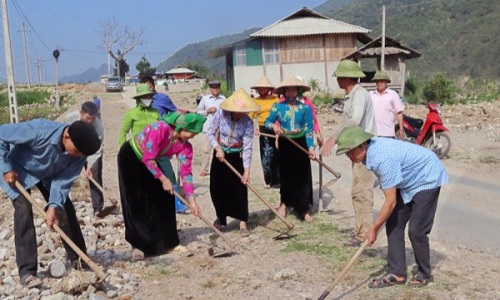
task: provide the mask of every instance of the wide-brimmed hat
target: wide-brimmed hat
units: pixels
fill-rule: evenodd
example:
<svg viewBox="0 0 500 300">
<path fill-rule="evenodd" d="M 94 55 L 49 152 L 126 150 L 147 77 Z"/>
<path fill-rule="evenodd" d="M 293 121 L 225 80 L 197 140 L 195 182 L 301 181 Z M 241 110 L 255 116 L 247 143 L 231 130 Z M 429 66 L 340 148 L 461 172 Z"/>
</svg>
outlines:
<svg viewBox="0 0 500 300">
<path fill-rule="evenodd" d="M 391 82 L 390 77 L 387 72 L 385 72 L 380 70 L 376 72 L 372 79 L 372 81 L 387 81 L 389 83 Z"/>
<path fill-rule="evenodd" d="M 260 78 L 254 85 L 250 87 L 251 89 L 264 88 L 274 89 L 275 86 L 274 86 L 266 76 L 264 76 Z"/>
<path fill-rule="evenodd" d="M 163 118 L 167 123 L 175 126 L 175 129 L 178 133 L 182 129 L 198 134 L 198 133 L 202 132 L 204 122 L 206 121 L 206 117 L 200 114 L 194 113 L 188 113 L 184 114 L 180 112 L 173 112 L 166 114 Z"/>
<path fill-rule="evenodd" d="M 147 84 L 137 84 L 136 89 L 136 95 L 132 97 L 135 99 L 137 99 L 143 96 L 148 95 L 152 95 L 156 93 L 149 88 L 151 87 Z"/>
<path fill-rule="evenodd" d="M 357 147 L 373 137 L 374 135 L 370 133 L 365 132 L 362 128 L 357 125 L 346 127 L 342 129 L 337 138 L 337 143 L 338 147 L 336 153 L 337 155 L 341 155 Z"/>
<path fill-rule="evenodd" d="M 244 89 L 240 88 L 239 90 L 234 93 L 225 100 L 220 104 L 220 108 L 226 111 L 235 112 L 255 112 L 261 110 L 260 106 L 254 101 Z"/>
<path fill-rule="evenodd" d="M 299 79 L 296 75 L 293 75 L 283 80 L 274 91 L 274 93 L 279 94 L 284 94 L 284 88 L 287 87 L 297 87 L 299 90 L 299 92 L 305 92 L 311 90 L 311 88 L 306 84 Z"/>
<path fill-rule="evenodd" d="M 358 63 L 354 61 L 350 60 L 342 60 L 338 65 L 335 71 L 333 76 L 343 78 L 363 78 L 367 76 L 362 72 L 362 71 Z"/>
</svg>

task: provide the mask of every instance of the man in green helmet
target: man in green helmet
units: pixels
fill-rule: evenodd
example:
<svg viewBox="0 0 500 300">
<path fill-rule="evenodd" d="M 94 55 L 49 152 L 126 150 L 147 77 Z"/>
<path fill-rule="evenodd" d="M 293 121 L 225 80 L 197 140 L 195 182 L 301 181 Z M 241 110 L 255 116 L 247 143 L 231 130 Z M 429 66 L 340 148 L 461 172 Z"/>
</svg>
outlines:
<svg viewBox="0 0 500 300">
<path fill-rule="evenodd" d="M 341 89 L 345 89 L 346 95 L 344 106 L 344 114 L 345 118 L 341 127 L 325 142 L 319 151 L 325 156 L 329 156 L 336 143 L 336 137 L 342 128 L 352 125 L 358 125 L 365 131 L 377 136 L 376 122 L 371 98 L 366 90 L 358 84 L 358 79 L 366 76 L 361 70 L 357 62 L 350 60 L 344 60 L 339 63 L 334 74 L 337 78 L 338 85 Z M 352 196 L 353 205 L 355 217 L 355 230 L 354 235 L 347 240 L 345 245 L 357 247 L 361 245 L 366 233 L 371 227 L 373 223 L 373 203 L 374 201 L 373 188 L 375 178 L 373 174 L 369 171 L 360 163 L 353 163 Z"/>
</svg>

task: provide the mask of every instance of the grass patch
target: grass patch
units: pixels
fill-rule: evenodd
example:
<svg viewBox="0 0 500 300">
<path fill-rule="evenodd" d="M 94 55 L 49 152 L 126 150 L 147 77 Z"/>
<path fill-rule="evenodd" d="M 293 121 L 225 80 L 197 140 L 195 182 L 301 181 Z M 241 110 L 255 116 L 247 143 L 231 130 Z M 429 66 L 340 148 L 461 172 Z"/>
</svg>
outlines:
<svg viewBox="0 0 500 300">
<path fill-rule="evenodd" d="M 485 157 L 481 157 L 480 159 L 480 163 L 489 164 L 495 164 L 499 163 L 499 159 L 495 157 L 491 156 L 487 156 Z"/>
<path fill-rule="evenodd" d="M 175 271 L 170 268 L 163 266 L 158 265 L 154 265 L 149 267 L 145 270 L 144 275 L 145 278 L 156 277 L 168 277 L 176 273 L 175 272 Z"/>
<path fill-rule="evenodd" d="M 207 289 L 212 288 L 216 286 L 214 282 L 210 280 L 208 280 L 208 281 L 204 283 L 201 285 L 202 287 Z"/>
<path fill-rule="evenodd" d="M 30 91 L 24 90 L 26 91 L 16 91 L 16 96 L 18 106 L 21 106 L 30 104 L 41 103 L 46 103 L 50 97 L 50 93 L 45 90 L 28 90 Z M 0 95 L 0 107 L 7 107 L 9 104 L 8 96 L 7 92 L 2 92 Z"/>
</svg>

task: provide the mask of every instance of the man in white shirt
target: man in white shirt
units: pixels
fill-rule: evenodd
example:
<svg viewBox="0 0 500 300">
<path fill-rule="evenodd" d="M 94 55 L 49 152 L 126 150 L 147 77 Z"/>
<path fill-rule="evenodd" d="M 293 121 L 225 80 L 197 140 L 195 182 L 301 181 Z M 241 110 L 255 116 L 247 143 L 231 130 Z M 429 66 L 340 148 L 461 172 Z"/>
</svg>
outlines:
<svg viewBox="0 0 500 300">
<path fill-rule="evenodd" d="M 210 89 L 210 94 L 203 96 L 197 108 L 196 112 L 205 116 L 206 116 L 206 120 L 203 126 L 203 132 L 205 136 L 206 140 L 203 149 L 203 153 L 202 170 L 199 176 L 205 176 L 209 174 L 208 166 L 210 161 L 211 153 L 212 148 L 210 143 L 206 137 L 206 134 L 211 123 L 215 113 L 219 108 L 220 104 L 226 99 L 225 96 L 220 94 L 220 90 L 221 82 L 217 80 L 212 80 L 208 82 Z"/>
<path fill-rule="evenodd" d="M 376 82 L 376 90 L 368 92 L 372 100 L 377 128 L 377 133 L 379 137 L 384 137 L 395 138 L 395 121 L 398 120 L 399 128 L 403 128 L 403 112 L 404 108 L 398 94 L 393 90 L 388 88 L 388 85 L 391 81 L 388 73 L 381 71 L 377 71 L 372 80 Z M 399 130 L 399 138 L 404 140 L 405 136 L 404 130 Z"/>
</svg>

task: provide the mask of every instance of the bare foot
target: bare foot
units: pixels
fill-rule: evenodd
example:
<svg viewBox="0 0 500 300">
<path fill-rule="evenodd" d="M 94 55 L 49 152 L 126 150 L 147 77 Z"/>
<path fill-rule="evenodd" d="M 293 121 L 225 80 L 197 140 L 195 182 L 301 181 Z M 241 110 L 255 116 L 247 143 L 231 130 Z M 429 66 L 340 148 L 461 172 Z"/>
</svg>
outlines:
<svg viewBox="0 0 500 300">
<path fill-rule="evenodd" d="M 287 216 L 286 215 L 286 205 L 282 203 L 278 209 L 278 214 L 283 217 Z"/>
<path fill-rule="evenodd" d="M 132 260 L 143 260 L 144 258 L 144 254 L 141 250 L 134 248 L 132 251 Z"/>
<path fill-rule="evenodd" d="M 201 177 L 205 177 L 205 176 L 209 175 L 209 172 L 205 170 L 203 170 L 200 174 Z"/>
<path fill-rule="evenodd" d="M 312 216 L 308 213 L 307 212 L 304 216 L 304 220 L 307 222 L 312 222 L 314 220 Z"/>
</svg>

